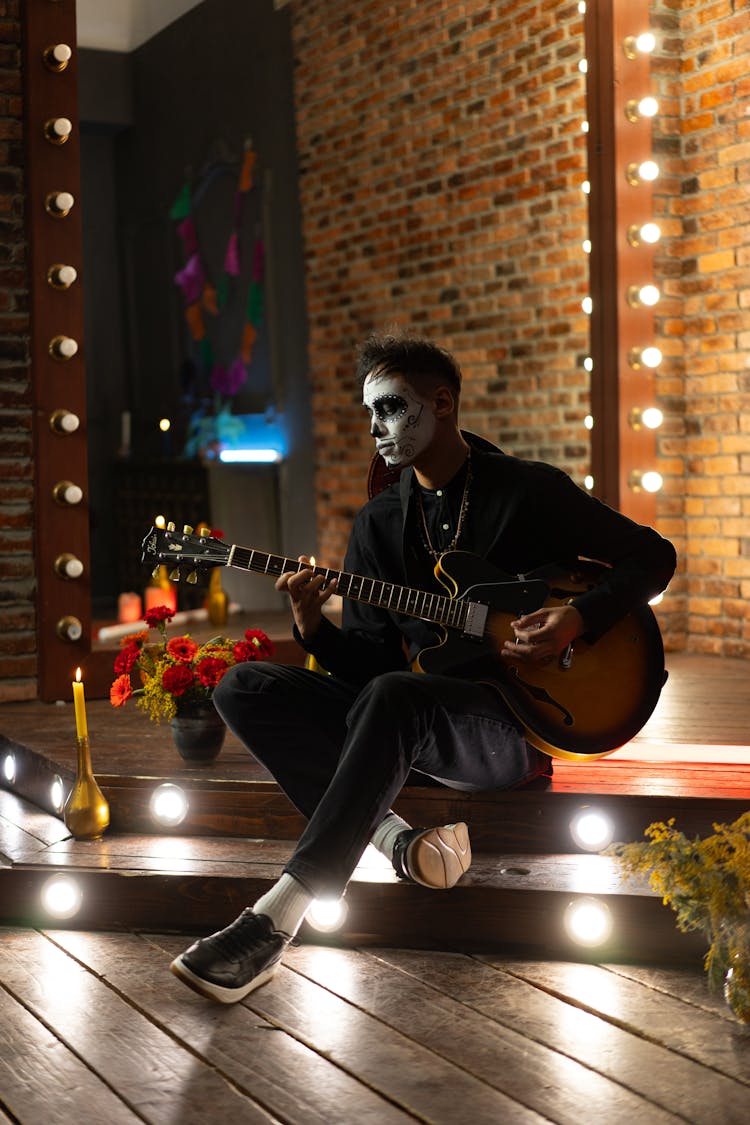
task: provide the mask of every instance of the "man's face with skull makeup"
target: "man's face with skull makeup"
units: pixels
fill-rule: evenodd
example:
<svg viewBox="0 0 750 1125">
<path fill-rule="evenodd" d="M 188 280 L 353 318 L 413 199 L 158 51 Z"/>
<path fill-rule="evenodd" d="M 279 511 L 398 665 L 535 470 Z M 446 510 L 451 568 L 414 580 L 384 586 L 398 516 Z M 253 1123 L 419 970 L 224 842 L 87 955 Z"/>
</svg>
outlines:
<svg viewBox="0 0 750 1125">
<path fill-rule="evenodd" d="M 370 433 L 375 438 L 377 450 L 389 467 L 401 467 L 412 464 L 419 455 L 429 444 L 435 432 L 435 420 L 430 401 L 420 396 L 402 376 L 390 373 L 380 375 L 376 373 L 368 376 L 363 386 L 363 403 L 370 417 Z"/>
</svg>

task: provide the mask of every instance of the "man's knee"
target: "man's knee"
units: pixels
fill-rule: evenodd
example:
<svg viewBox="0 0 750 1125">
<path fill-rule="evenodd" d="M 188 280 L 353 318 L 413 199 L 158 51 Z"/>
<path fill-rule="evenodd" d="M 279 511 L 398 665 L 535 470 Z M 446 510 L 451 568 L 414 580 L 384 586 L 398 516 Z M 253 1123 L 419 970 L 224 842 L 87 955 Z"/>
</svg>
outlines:
<svg viewBox="0 0 750 1125">
<path fill-rule="evenodd" d="M 237 702 L 244 696 L 265 690 L 269 683 L 274 665 L 251 662 L 243 662 L 228 669 L 215 688 L 213 697 L 216 708 L 223 717 L 232 712 Z"/>
</svg>

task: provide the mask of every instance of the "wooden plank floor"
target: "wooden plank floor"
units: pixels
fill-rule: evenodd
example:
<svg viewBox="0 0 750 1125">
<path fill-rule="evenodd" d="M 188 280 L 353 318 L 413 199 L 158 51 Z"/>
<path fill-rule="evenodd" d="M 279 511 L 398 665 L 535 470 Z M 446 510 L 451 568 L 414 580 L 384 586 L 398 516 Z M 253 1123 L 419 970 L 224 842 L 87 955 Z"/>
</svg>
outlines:
<svg viewBox="0 0 750 1125">
<path fill-rule="evenodd" d="M 184 937 L 147 933 L 108 934 L 10 929 L 0 932 L 3 954 L 0 966 L 0 1107 L 7 1119 L 29 1125 L 85 1125 L 102 1122 L 286 1122 L 301 1125 L 381 1125 L 417 1121 L 448 1125 L 546 1122 L 624 1125 L 684 1121 L 713 1125 L 747 1122 L 750 1103 L 750 1031 L 735 1021 L 722 1001 L 708 993 L 700 971 L 524 960 L 457 953 L 358 948 L 292 947 L 275 979 L 234 1007 L 224 1009 L 190 993 L 168 971 L 169 960 L 187 944 Z"/>
</svg>

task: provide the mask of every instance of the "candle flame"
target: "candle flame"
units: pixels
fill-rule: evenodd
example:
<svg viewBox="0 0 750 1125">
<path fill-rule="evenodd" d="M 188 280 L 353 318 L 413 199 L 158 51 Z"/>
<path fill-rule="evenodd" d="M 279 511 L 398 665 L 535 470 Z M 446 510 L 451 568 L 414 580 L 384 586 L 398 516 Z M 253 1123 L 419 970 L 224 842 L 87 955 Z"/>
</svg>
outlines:
<svg viewBox="0 0 750 1125">
<path fill-rule="evenodd" d="M 80 683 L 82 679 L 82 674 L 81 669 L 79 666 L 76 670 L 75 676 L 76 682 Z"/>
<path fill-rule="evenodd" d="M 310 566 L 314 568 L 316 564 L 316 560 L 314 555 L 313 555 L 311 556 L 310 557 Z"/>
</svg>

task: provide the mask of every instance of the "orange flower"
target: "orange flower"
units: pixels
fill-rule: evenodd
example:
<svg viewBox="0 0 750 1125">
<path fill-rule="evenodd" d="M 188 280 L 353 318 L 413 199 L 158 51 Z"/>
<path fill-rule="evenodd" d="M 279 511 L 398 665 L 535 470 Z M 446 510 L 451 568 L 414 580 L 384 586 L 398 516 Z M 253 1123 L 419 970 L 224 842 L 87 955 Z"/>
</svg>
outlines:
<svg viewBox="0 0 750 1125">
<path fill-rule="evenodd" d="M 149 633 L 148 629 L 142 631 L 130 634 L 124 637 L 120 641 L 120 647 L 126 647 L 132 644 L 136 644 L 140 645 L 148 639 Z"/>
<path fill-rule="evenodd" d="M 187 636 L 182 636 L 171 639 L 167 644 L 166 650 L 177 661 L 186 663 L 190 663 L 198 651 L 198 646 L 192 639 Z"/>
<path fill-rule="evenodd" d="M 113 707 L 123 707 L 133 693 L 130 677 L 128 674 L 119 675 L 113 683 L 110 690 L 110 701 Z"/>
</svg>

